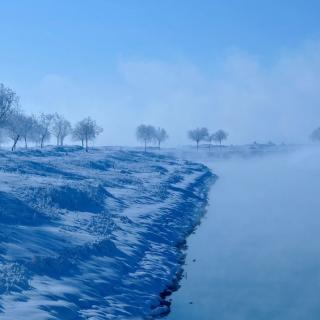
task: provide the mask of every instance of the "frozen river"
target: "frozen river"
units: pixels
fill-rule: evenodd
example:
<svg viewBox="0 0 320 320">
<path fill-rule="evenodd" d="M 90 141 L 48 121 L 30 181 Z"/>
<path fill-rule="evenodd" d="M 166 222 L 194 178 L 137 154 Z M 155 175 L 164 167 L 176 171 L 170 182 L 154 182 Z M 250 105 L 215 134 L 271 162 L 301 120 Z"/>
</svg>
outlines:
<svg viewBox="0 0 320 320">
<path fill-rule="evenodd" d="M 205 163 L 221 177 L 211 189 L 209 210 L 201 225 L 188 241 L 187 262 L 185 269 L 185 276 L 181 283 L 181 287 L 172 297 L 172 311 L 167 320 L 186 320 L 190 319 L 205 320 L 275 320 L 290 320 L 301 319 L 316 320 L 320 318 L 320 155 L 312 150 L 300 153 L 247 160 L 230 160 L 222 162 L 209 162 Z"/>
</svg>

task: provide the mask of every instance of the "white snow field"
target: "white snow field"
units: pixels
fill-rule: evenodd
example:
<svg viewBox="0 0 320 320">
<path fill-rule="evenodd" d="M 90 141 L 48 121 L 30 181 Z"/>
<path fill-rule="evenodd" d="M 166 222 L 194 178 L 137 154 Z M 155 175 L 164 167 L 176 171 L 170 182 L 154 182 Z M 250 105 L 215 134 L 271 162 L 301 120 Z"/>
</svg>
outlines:
<svg viewBox="0 0 320 320">
<path fill-rule="evenodd" d="M 174 287 L 181 274 L 181 263 L 184 259 L 183 247 L 187 236 L 199 222 L 206 206 L 208 187 L 216 178 L 205 166 L 156 153 L 144 153 L 132 150 L 117 150 L 109 148 L 97 148 L 87 153 L 77 147 L 38 149 L 14 152 L 0 151 L 0 238 L 0 320 L 30 319 L 34 320 L 53 319 L 65 320 L 72 319 L 149 319 L 169 312 L 169 304 L 164 298 Z"/>
</svg>

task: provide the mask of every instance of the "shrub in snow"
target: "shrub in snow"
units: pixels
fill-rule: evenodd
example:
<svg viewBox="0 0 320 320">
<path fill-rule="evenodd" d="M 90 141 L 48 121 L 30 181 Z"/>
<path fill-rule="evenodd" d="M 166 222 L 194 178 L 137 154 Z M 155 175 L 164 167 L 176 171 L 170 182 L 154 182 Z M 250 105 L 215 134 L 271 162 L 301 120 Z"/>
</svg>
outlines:
<svg viewBox="0 0 320 320">
<path fill-rule="evenodd" d="M 18 263 L 8 263 L 4 264 L 0 264 L 0 293 L 4 293 L 17 292 L 27 289 L 29 286 L 29 276 L 26 268 Z"/>
</svg>

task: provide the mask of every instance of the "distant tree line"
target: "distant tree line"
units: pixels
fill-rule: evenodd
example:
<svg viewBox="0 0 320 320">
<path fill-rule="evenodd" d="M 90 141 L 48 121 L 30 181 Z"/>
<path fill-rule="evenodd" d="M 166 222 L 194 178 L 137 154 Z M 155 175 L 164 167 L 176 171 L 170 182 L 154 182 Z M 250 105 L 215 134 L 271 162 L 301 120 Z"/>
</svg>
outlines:
<svg viewBox="0 0 320 320">
<path fill-rule="evenodd" d="M 161 128 L 155 128 L 154 126 L 150 125 L 145 125 L 143 124 L 137 127 L 136 134 L 137 140 L 143 142 L 144 146 L 145 153 L 149 144 L 156 144 L 159 150 L 161 148 L 161 144 L 168 139 L 168 135 L 165 129 Z"/>
<path fill-rule="evenodd" d="M 228 133 L 221 129 L 213 133 L 209 133 L 208 129 L 204 127 L 200 128 L 197 128 L 188 132 L 188 136 L 192 141 L 196 142 L 197 151 L 199 149 L 199 145 L 201 141 L 205 141 L 208 142 L 209 148 L 209 150 L 211 150 L 212 144 L 213 142 L 217 142 L 221 146 L 223 141 L 227 139 L 228 137 Z"/>
<path fill-rule="evenodd" d="M 42 113 L 38 115 L 28 115 L 21 109 L 19 97 L 14 90 L 5 86 L 4 84 L 0 83 L 0 146 L 10 140 L 12 143 L 11 150 L 15 150 L 19 142 L 23 142 L 25 148 L 28 148 L 30 141 L 41 148 L 53 137 L 55 137 L 57 146 L 63 146 L 68 135 L 72 140 L 81 142 L 81 146 L 88 152 L 89 142 L 94 140 L 103 130 L 93 119 L 87 117 L 73 125 L 59 113 Z M 165 129 L 143 124 L 136 129 L 136 136 L 139 141 L 143 143 L 145 152 L 150 144 L 156 145 L 160 149 L 162 143 L 168 139 L 168 135 Z M 188 137 L 196 143 L 197 151 L 201 142 L 208 142 L 209 151 L 215 141 L 222 147 L 222 142 L 228 138 L 228 133 L 221 129 L 211 133 L 205 126 L 188 131 Z M 320 126 L 311 133 L 310 137 L 311 141 L 320 142 Z"/>
<path fill-rule="evenodd" d="M 17 142 L 24 141 L 24 148 L 28 148 L 29 143 L 32 142 L 41 148 L 54 136 L 55 137 L 57 146 L 63 146 L 67 136 L 69 136 L 75 141 L 81 141 L 82 146 L 88 152 L 88 142 L 93 140 L 104 130 L 98 126 L 95 121 L 88 117 L 78 122 L 72 127 L 71 123 L 61 115 L 57 113 L 51 113 L 47 114 L 43 113 L 39 115 L 28 115 L 21 109 L 18 95 L 11 89 L 6 87 L 0 83 L 0 144 L 6 142 L 9 138 L 12 142 L 12 151 L 16 150 Z"/>
</svg>

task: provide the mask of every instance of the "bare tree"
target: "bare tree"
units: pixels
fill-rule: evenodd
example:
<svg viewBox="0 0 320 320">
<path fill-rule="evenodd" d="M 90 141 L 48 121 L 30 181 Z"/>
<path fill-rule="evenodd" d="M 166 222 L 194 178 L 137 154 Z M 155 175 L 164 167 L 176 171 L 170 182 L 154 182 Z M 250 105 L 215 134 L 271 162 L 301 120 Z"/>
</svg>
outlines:
<svg viewBox="0 0 320 320">
<path fill-rule="evenodd" d="M 222 145 L 222 141 L 227 139 L 228 135 L 228 133 L 224 132 L 226 131 L 220 129 L 219 131 L 218 129 L 218 131 L 214 133 L 214 140 L 218 142 L 219 142 L 220 146 Z"/>
<path fill-rule="evenodd" d="M 41 145 L 42 136 L 44 131 L 44 129 L 42 125 L 41 125 L 36 117 L 33 117 L 33 124 L 31 132 L 29 134 L 29 140 L 35 142 L 36 145 L 39 146 Z"/>
<path fill-rule="evenodd" d="M 153 126 L 149 125 L 145 125 L 143 124 L 139 126 L 138 127 L 136 131 L 136 136 L 138 141 L 142 141 L 144 143 L 144 147 L 145 153 L 147 148 L 147 143 L 149 143 L 155 140 L 156 133 L 156 129 Z"/>
<path fill-rule="evenodd" d="M 161 143 L 168 139 L 168 135 L 165 129 L 161 128 L 157 128 L 155 131 L 154 135 L 155 139 L 156 140 L 158 144 L 158 148 L 160 149 Z"/>
<path fill-rule="evenodd" d="M 77 141 L 81 141 L 82 148 L 84 147 L 84 143 L 85 137 L 84 127 L 82 126 L 81 122 L 78 122 L 74 127 L 72 134 L 72 136 L 73 140 Z"/>
<path fill-rule="evenodd" d="M 6 87 L 2 84 L 0 84 L 0 125 L 3 124 L 13 109 L 18 106 L 19 100 L 19 99 L 15 92 L 11 89 Z"/>
<path fill-rule="evenodd" d="M 25 143 L 25 147 L 27 150 L 28 146 L 28 139 L 30 138 L 32 140 L 34 136 L 34 129 L 35 129 L 37 125 L 37 121 L 35 117 L 36 116 L 25 116 L 25 115 L 19 120 L 23 122 L 20 124 L 21 128 L 21 138 L 23 138 Z"/>
<path fill-rule="evenodd" d="M 209 135 L 208 130 L 207 128 L 203 127 L 201 128 L 197 128 L 188 132 L 188 135 L 191 140 L 195 141 L 197 146 L 197 150 L 198 150 L 199 144 L 201 141 L 206 140 Z"/>
<path fill-rule="evenodd" d="M 53 120 L 52 132 L 55 137 L 56 137 L 57 141 L 57 146 L 61 145 L 61 147 L 64 143 L 64 140 L 72 131 L 71 123 L 62 116 L 57 114 L 55 114 L 55 116 Z"/>
<path fill-rule="evenodd" d="M 40 138 L 40 147 L 43 148 L 44 144 L 44 142 L 50 140 L 51 134 L 51 126 L 52 126 L 55 115 L 53 114 L 47 114 L 41 113 L 43 114 L 40 114 L 38 121 L 39 122 L 38 131 Z"/>
<path fill-rule="evenodd" d="M 6 124 L 6 128 L 8 136 L 13 142 L 13 144 L 11 150 L 14 151 L 19 140 L 22 136 L 24 131 L 24 125 L 26 120 L 26 116 L 20 111 L 19 110 L 15 110 L 15 111 L 10 113 L 10 114 L 7 118 Z"/>
<path fill-rule="evenodd" d="M 87 153 L 88 151 L 88 142 L 93 140 L 104 130 L 96 124 L 96 121 L 92 120 L 89 116 L 81 121 L 76 124 L 75 129 L 73 133 L 73 137 L 82 141 L 82 147 L 85 142 L 85 149 Z"/>
<path fill-rule="evenodd" d="M 320 142 L 320 127 L 316 129 L 311 133 L 310 137 L 312 141 L 316 142 Z"/>
<path fill-rule="evenodd" d="M 209 151 L 211 151 L 212 143 L 214 140 L 215 142 L 215 134 L 208 134 L 206 141 L 207 140 L 209 144 Z"/>
</svg>

